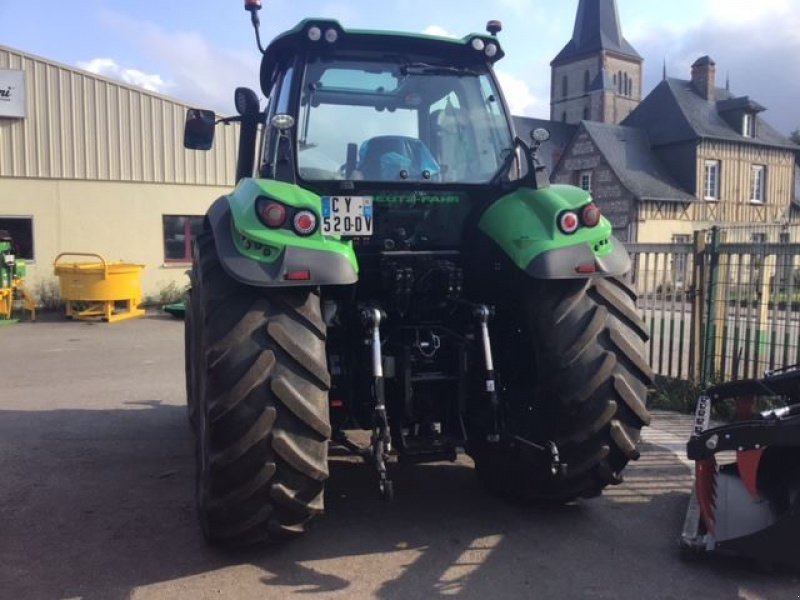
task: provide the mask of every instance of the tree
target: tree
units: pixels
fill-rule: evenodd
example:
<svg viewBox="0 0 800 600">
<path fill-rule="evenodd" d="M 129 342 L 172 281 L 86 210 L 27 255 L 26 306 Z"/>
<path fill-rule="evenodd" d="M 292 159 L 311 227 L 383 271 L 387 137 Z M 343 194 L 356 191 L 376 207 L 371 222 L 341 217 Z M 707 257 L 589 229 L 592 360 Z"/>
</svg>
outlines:
<svg viewBox="0 0 800 600">
<path fill-rule="evenodd" d="M 790 139 L 795 143 L 799 145 L 800 145 L 800 127 L 799 127 L 793 131 L 790 135 Z"/>
</svg>

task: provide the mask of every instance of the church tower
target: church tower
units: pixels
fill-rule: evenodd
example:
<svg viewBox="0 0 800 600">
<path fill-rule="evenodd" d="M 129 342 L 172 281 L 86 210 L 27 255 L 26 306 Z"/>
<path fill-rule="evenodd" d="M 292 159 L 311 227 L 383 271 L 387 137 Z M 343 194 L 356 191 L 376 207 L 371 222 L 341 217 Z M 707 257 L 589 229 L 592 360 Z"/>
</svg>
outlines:
<svg viewBox="0 0 800 600">
<path fill-rule="evenodd" d="M 620 123 L 641 102 L 643 79 L 643 59 L 622 35 L 616 0 L 580 0 L 572 38 L 551 63 L 551 120 L 575 124 L 583 120 L 588 120 L 614 124 Z"/>
</svg>

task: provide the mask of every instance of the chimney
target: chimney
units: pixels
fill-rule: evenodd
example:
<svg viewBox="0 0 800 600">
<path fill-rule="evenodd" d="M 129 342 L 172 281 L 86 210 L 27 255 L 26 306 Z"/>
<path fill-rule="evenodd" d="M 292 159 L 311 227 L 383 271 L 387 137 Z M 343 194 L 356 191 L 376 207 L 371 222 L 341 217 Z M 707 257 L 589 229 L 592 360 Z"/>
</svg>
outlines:
<svg viewBox="0 0 800 600">
<path fill-rule="evenodd" d="M 691 78 L 692 84 L 696 92 L 702 97 L 710 102 L 716 102 L 716 93 L 715 80 L 716 66 L 714 61 L 707 55 L 700 58 L 692 65 Z"/>
</svg>

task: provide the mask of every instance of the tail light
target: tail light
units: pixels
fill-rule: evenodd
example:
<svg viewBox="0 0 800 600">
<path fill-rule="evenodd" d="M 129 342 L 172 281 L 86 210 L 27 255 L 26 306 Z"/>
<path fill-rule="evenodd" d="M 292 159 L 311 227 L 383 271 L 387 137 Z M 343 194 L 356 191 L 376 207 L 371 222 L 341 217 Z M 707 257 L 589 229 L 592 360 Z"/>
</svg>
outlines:
<svg viewBox="0 0 800 600">
<path fill-rule="evenodd" d="M 269 227 L 275 229 L 282 227 L 285 224 L 287 215 L 287 210 L 285 206 L 276 202 L 266 202 L 261 209 L 261 217 L 264 223 Z"/>
<path fill-rule="evenodd" d="M 298 235 L 307 236 L 311 234 L 316 230 L 317 224 L 317 220 L 316 216 L 313 212 L 306 210 L 302 210 L 295 215 L 293 221 L 293 228 Z"/>
<path fill-rule="evenodd" d="M 284 279 L 288 281 L 307 281 L 311 280 L 311 274 L 309 270 L 303 270 L 297 271 L 288 272 L 284 275 Z"/>
<path fill-rule="evenodd" d="M 570 235 L 576 232 L 580 224 L 578 216 L 574 211 L 563 212 L 559 218 L 558 224 L 560 229 L 564 234 Z"/>
<path fill-rule="evenodd" d="M 590 228 L 597 226 L 599 224 L 601 216 L 601 212 L 598 206 L 592 203 L 588 205 L 582 210 L 581 217 L 583 225 Z"/>
</svg>

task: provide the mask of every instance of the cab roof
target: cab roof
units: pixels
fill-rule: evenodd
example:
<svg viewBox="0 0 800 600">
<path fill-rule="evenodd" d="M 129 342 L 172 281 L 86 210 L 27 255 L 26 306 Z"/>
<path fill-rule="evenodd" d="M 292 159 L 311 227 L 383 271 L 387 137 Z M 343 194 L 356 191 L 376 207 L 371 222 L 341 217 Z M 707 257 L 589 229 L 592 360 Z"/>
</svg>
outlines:
<svg viewBox="0 0 800 600">
<path fill-rule="evenodd" d="M 456 38 L 404 32 L 374 30 L 344 29 L 337 20 L 309 18 L 302 21 L 293 28 L 277 36 L 266 49 L 261 64 L 261 87 L 265 95 L 269 95 L 272 81 L 281 64 L 295 55 L 308 50 L 333 54 L 338 52 L 357 51 L 396 54 L 428 55 L 438 63 L 452 64 L 456 66 L 466 66 L 482 63 L 491 65 L 503 58 L 505 54 L 497 38 L 487 34 L 470 34 L 462 38 Z M 316 41 L 309 38 L 309 31 L 317 27 L 322 36 Z M 493 43 L 497 51 L 489 57 L 484 49 Z M 330 30 L 335 31 L 335 41 L 331 42 L 326 39 L 326 35 Z M 483 41 L 483 49 L 477 50 L 473 44 L 476 39 Z"/>
</svg>

